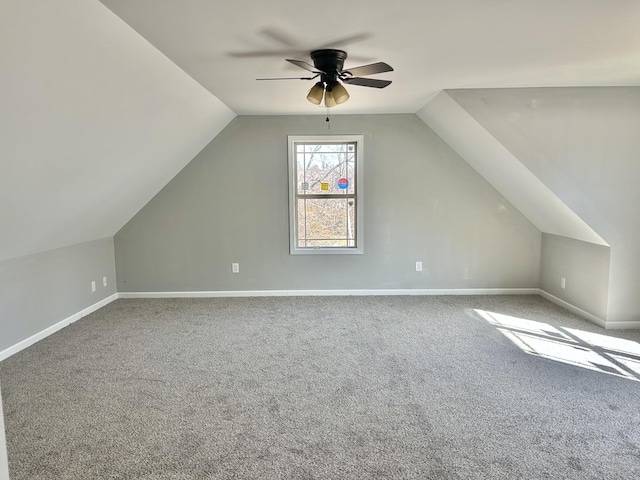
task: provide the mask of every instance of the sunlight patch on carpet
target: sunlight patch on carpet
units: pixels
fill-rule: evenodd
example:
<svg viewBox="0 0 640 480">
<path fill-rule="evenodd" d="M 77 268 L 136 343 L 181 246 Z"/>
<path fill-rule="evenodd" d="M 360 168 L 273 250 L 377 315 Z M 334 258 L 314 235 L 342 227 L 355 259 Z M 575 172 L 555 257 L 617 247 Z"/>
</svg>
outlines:
<svg viewBox="0 0 640 480">
<path fill-rule="evenodd" d="M 474 309 L 478 315 L 492 325 L 505 336 L 526 353 L 591 370 L 621 377 L 640 382 L 640 346 L 637 342 L 571 328 L 562 327 L 479 309 Z"/>
</svg>

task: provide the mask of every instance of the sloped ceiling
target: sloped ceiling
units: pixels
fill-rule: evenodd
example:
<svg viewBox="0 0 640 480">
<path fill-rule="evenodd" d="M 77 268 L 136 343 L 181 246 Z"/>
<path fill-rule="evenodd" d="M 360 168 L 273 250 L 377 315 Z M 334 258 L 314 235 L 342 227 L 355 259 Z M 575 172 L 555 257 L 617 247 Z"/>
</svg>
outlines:
<svg viewBox="0 0 640 480">
<path fill-rule="evenodd" d="M 0 205 L 0 260 L 112 235 L 209 142 L 237 114 L 325 114 L 304 99 L 309 83 L 300 81 L 256 82 L 255 77 L 306 75 L 283 58 L 309 60 L 308 51 L 320 47 L 344 48 L 349 52 L 348 66 L 386 60 L 396 71 L 381 75 L 394 82 L 384 90 L 350 86 L 351 100 L 333 110 L 333 114 L 418 112 L 443 89 L 586 85 L 597 86 L 638 84 L 640 3 L 599 0 L 569 0 L 553 3 L 518 0 L 457 1 L 421 0 L 375 3 L 368 0 L 328 0 L 319 5 L 287 0 L 220 2 L 205 0 L 58 0 L 0 1 Z"/>
<path fill-rule="evenodd" d="M 570 208 L 511 152 L 450 96 L 461 96 L 460 91 L 442 91 L 416 114 L 453 148 L 477 171 L 517 208 L 542 232 L 554 234 L 603 245 L 608 245 L 603 238 Z M 482 103 L 480 94 L 476 99 Z M 511 89 L 508 92 L 521 90 Z"/>
<path fill-rule="evenodd" d="M 67 0 L 62 1 L 31 0 L 27 1 L 3 1 L 0 5 L 0 259 L 1 260 L 113 235 L 235 116 L 233 112 L 105 7 L 97 1 Z"/>
<path fill-rule="evenodd" d="M 595 88 L 581 87 L 577 88 L 517 89 L 483 89 L 448 91 L 449 95 L 457 102 L 532 173 L 559 196 L 562 201 L 599 232 L 611 244 L 620 245 L 625 238 L 638 238 L 640 234 L 640 217 L 637 210 L 640 205 L 640 190 L 637 183 L 640 178 L 640 163 L 637 156 L 640 151 L 640 87 L 621 87 Z"/>
</svg>

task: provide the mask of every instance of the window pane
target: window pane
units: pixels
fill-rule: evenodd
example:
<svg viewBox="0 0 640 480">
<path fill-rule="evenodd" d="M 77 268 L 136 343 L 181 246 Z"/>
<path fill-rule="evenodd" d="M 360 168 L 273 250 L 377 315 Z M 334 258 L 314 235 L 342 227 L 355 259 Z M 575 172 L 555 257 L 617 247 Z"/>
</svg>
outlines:
<svg viewBox="0 0 640 480">
<path fill-rule="evenodd" d="M 290 254 L 361 254 L 363 243 L 359 237 L 362 233 L 362 202 L 357 201 L 362 192 L 362 185 L 356 184 L 361 180 L 362 150 L 361 145 L 363 141 L 363 135 L 332 135 L 304 136 L 290 135 L 288 139 L 289 145 L 289 178 L 290 182 L 289 197 L 290 221 Z"/>
<path fill-rule="evenodd" d="M 300 150 L 301 144 L 296 144 L 296 162 L 297 194 L 333 194 L 355 194 L 355 151 L 354 144 L 343 143 L 341 144 L 304 144 L 304 151 Z"/>
<path fill-rule="evenodd" d="M 342 199 L 298 199 L 297 205 L 298 209 L 298 230 L 297 246 L 302 248 L 317 247 L 355 247 L 355 230 L 356 224 L 355 211 L 355 199 L 350 198 Z"/>
</svg>

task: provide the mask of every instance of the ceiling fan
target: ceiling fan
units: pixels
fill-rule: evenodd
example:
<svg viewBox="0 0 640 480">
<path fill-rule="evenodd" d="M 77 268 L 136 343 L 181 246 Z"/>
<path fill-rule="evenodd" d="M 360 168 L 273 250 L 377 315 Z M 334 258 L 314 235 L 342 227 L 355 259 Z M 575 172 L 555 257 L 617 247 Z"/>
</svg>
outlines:
<svg viewBox="0 0 640 480">
<path fill-rule="evenodd" d="M 260 78 L 256 80 L 282 80 L 289 79 L 312 80 L 320 77 L 319 81 L 309 90 L 307 98 L 312 104 L 319 105 L 324 101 L 325 107 L 332 107 L 345 102 L 349 99 L 349 95 L 342 83 L 353 85 L 377 88 L 383 88 L 392 83 L 391 81 L 371 78 L 363 78 L 363 76 L 393 71 L 391 66 L 383 62 L 379 62 L 367 65 L 344 69 L 344 62 L 348 56 L 344 50 L 328 49 L 321 49 L 310 52 L 313 65 L 300 60 L 288 59 L 285 60 L 316 75 L 306 77 Z"/>
</svg>

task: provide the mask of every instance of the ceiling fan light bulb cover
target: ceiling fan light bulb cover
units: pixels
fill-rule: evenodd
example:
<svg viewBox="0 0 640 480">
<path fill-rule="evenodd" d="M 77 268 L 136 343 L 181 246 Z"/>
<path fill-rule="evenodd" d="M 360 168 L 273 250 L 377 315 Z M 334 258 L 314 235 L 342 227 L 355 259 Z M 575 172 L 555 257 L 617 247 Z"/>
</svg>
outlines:
<svg viewBox="0 0 640 480">
<path fill-rule="evenodd" d="M 318 82 L 310 89 L 307 96 L 307 100 L 312 103 L 319 106 L 322 101 L 324 92 L 324 87 L 322 83 Z"/>
<path fill-rule="evenodd" d="M 334 95 L 333 91 L 329 90 L 327 90 L 325 94 L 325 106 L 328 107 L 333 107 L 337 105 L 337 103 L 334 97 Z"/>
<path fill-rule="evenodd" d="M 332 92 L 334 100 L 335 100 L 336 104 L 341 104 L 345 102 L 349 99 L 349 95 L 347 91 L 344 86 L 340 83 L 336 83 L 332 88 Z"/>
</svg>

